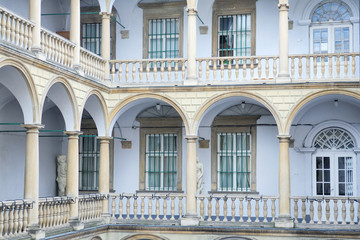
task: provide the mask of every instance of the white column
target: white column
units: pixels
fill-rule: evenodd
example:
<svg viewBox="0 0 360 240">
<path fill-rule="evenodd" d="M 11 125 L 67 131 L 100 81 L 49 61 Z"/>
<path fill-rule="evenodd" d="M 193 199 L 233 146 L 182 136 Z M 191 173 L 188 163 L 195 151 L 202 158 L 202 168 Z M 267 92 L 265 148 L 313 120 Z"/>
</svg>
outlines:
<svg viewBox="0 0 360 240">
<path fill-rule="evenodd" d="M 100 14 L 102 17 L 102 27 L 101 46 L 101 53 L 103 58 L 107 61 L 105 65 L 105 80 L 110 80 L 110 68 L 109 64 L 110 56 L 111 40 L 110 35 L 110 20 L 111 14 L 106 12 L 101 12 Z"/>
<path fill-rule="evenodd" d="M 109 148 L 110 140 L 113 138 L 109 137 L 97 137 L 100 142 L 100 156 L 99 177 L 99 193 L 101 194 L 108 195 L 109 193 L 109 184 L 110 180 L 109 178 L 110 174 L 109 170 L 110 170 L 109 152 Z M 109 203 L 107 198 L 105 198 L 103 202 L 102 214 L 105 216 L 109 215 Z"/>
<path fill-rule="evenodd" d="M 184 80 L 184 85 L 197 85 L 198 81 L 197 76 L 196 56 L 197 46 L 197 35 L 196 20 L 197 10 L 193 8 L 187 8 L 188 16 L 188 31 L 187 52 L 188 57 L 187 66 L 187 76 L 185 82 Z"/>
<path fill-rule="evenodd" d="M 68 131 L 64 132 L 68 137 L 68 148 L 67 163 L 66 195 L 72 198 L 76 201 L 70 205 L 70 220 L 73 224 L 73 226 L 79 226 L 78 219 L 79 215 L 78 214 L 78 200 L 79 190 L 78 192 L 79 186 L 79 153 L 78 149 L 79 141 L 79 135 L 83 133 L 79 131 Z"/>
<path fill-rule="evenodd" d="M 186 136 L 187 144 L 187 160 L 186 183 L 186 212 L 185 216 L 181 220 L 181 225 L 186 226 L 195 225 L 199 225 L 199 218 L 197 213 L 196 194 L 197 187 L 196 168 L 196 144 L 197 136 Z"/>
<path fill-rule="evenodd" d="M 289 62 L 288 57 L 289 53 L 288 42 L 288 13 L 289 7 L 288 0 L 279 0 L 279 5 L 278 3 L 279 11 L 279 72 L 278 77 L 281 78 L 288 78 L 290 77 L 289 72 Z"/>
<path fill-rule="evenodd" d="M 29 18 L 34 24 L 34 26 L 32 34 L 32 44 L 31 49 L 36 52 L 40 52 L 41 50 L 41 4 L 41 0 L 29 0 Z"/>
<path fill-rule="evenodd" d="M 74 68 L 80 68 L 80 0 L 71 0 L 70 21 L 70 41 L 71 41 L 76 45 L 75 47 L 74 54 L 73 59 L 74 57 L 73 65 L 74 63 Z"/>
<path fill-rule="evenodd" d="M 294 224 L 290 214 L 290 170 L 289 151 L 289 147 L 290 135 L 278 135 L 279 141 L 279 216 L 275 224 L 276 227 L 294 227 Z"/>
<path fill-rule="evenodd" d="M 36 226 L 39 224 L 38 219 L 38 213 L 39 191 L 39 129 L 45 126 L 38 124 L 23 124 L 22 127 L 26 128 L 27 132 L 26 133 L 26 146 L 25 169 L 24 196 L 25 199 L 29 199 L 33 201 L 33 206 L 30 210 L 29 219 L 29 226 Z"/>
</svg>

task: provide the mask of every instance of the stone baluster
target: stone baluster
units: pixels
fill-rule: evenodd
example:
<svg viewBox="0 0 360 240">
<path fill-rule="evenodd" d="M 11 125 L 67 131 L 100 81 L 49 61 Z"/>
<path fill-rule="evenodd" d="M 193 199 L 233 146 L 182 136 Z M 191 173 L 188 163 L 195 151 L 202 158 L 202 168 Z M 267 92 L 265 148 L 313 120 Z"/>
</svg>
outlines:
<svg viewBox="0 0 360 240">
<path fill-rule="evenodd" d="M 158 72 L 157 66 L 157 62 L 155 59 L 153 62 L 153 74 L 154 82 L 156 82 L 157 78 L 157 70 Z"/>
<path fill-rule="evenodd" d="M 160 216 L 159 218 L 160 214 L 160 205 L 159 201 L 160 197 L 156 197 L 156 206 L 155 204 L 156 210 L 155 208 L 156 215 L 155 220 L 160 220 Z"/>
<path fill-rule="evenodd" d="M 348 74 L 349 74 L 348 71 L 348 57 L 346 54 L 344 57 L 345 62 L 344 60 L 344 77 L 349 77 Z"/>
<path fill-rule="evenodd" d="M 317 224 L 322 224 L 322 201 L 321 199 L 317 201 L 318 203 L 318 219 Z"/>
<path fill-rule="evenodd" d="M 275 203 L 276 199 L 272 199 L 271 211 L 272 215 L 272 221 L 271 219 L 272 222 L 275 221 L 276 211 L 276 207 Z"/>
<path fill-rule="evenodd" d="M 2 210 L 3 206 L 2 204 L 0 210 L 0 236 L 2 236 L 4 228 L 4 212 L 3 208 Z M 4 15 L 4 12 L 3 13 Z"/>
<path fill-rule="evenodd" d="M 127 83 L 129 83 L 129 62 L 126 62 L 125 73 L 126 84 Z"/>
<path fill-rule="evenodd" d="M 296 198 L 293 199 L 294 203 L 294 222 L 297 223 L 298 223 L 298 199 Z"/>
<path fill-rule="evenodd" d="M 172 62 L 170 61 L 166 62 L 168 63 L 167 68 L 168 78 L 168 82 L 172 81 L 171 80 L 171 68 Z"/>
<path fill-rule="evenodd" d="M 5 208 L 4 215 L 4 236 L 8 236 L 9 230 L 9 210 L 6 206 Z"/>
<path fill-rule="evenodd" d="M 141 217 L 140 218 L 141 220 L 145 220 L 144 211 L 145 213 L 145 197 L 143 196 L 139 197 L 141 198 L 141 209 L 140 207 L 141 211 Z"/>
<path fill-rule="evenodd" d="M 273 57 L 273 77 L 275 78 L 277 74 L 277 58 L 275 57 Z"/>
<path fill-rule="evenodd" d="M 262 78 L 262 64 L 261 63 L 262 59 L 260 58 L 256 59 L 258 60 L 258 80 L 261 80 Z"/>
<path fill-rule="evenodd" d="M 198 69 L 198 75 L 199 79 L 202 79 L 202 63 L 203 61 L 202 60 L 198 60 L 199 63 L 197 64 L 199 64 Z"/>
<path fill-rule="evenodd" d="M 344 199 L 341 200 L 342 204 L 342 224 L 346 224 L 346 200 Z"/>
<path fill-rule="evenodd" d="M 243 58 L 242 62 L 243 76 L 243 80 L 245 80 L 247 76 L 247 67 L 246 58 Z"/>
<path fill-rule="evenodd" d="M 154 219 L 152 217 L 152 204 L 153 196 L 149 196 L 148 199 L 148 216 L 149 214 L 148 219 L 150 220 Z"/>
<path fill-rule="evenodd" d="M 228 80 L 231 80 L 232 72 L 232 65 L 231 64 L 233 60 L 229 60 L 229 62 L 227 66 L 228 76 Z"/>
<path fill-rule="evenodd" d="M 315 80 L 318 76 L 317 75 L 318 66 L 317 68 L 317 57 L 315 57 L 317 56 L 313 57 L 313 76 Z"/>
<path fill-rule="evenodd" d="M 185 80 L 185 60 L 182 60 L 182 79 Z"/>
<path fill-rule="evenodd" d="M 207 199 L 208 199 L 208 217 L 207 221 L 211 221 L 212 220 L 211 215 L 212 217 L 212 206 L 211 202 L 212 198 L 210 195 Z"/>
<path fill-rule="evenodd" d="M 336 73 L 337 75 L 335 76 L 339 78 L 340 76 L 340 57 L 338 54 L 336 57 Z"/>
<path fill-rule="evenodd" d="M 301 206 L 302 212 L 302 223 L 306 223 L 306 219 L 305 221 L 306 215 L 306 199 L 302 199 L 301 202 L 302 200 L 302 208 Z"/>
<path fill-rule="evenodd" d="M 264 198 L 263 197 L 264 202 L 263 207 L 263 214 L 264 218 L 263 222 L 267 222 L 268 220 L 268 199 Z"/>
<path fill-rule="evenodd" d="M 163 199 L 163 220 L 167 220 L 167 196 L 164 196 Z"/>
<path fill-rule="evenodd" d="M 352 199 L 348 200 L 350 201 L 350 224 L 353 225 L 354 223 L 354 200 Z"/>
<path fill-rule="evenodd" d="M 212 60 L 213 66 L 213 80 L 216 80 L 217 72 L 217 61 L 216 60 Z"/>
<path fill-rule="evenodd" d="M 302 79 L 302 69 L 303 71 L 302 66 L 302 58 L 303 57 L 299 56 L 298 61 L 298 69 L 299 79 Z"/>
<path fill-rule="evenodd" d="M 338 200 L 336 199 L 334 199 L 334 224 L 338 224 Z"/>
<path fill-rule="evenodd" d="M 170 220 L 175 220 L 175 197 L 173 196 L 171 196 L 171 216 Z"/>
<path fill-rule="evenodd" d="M 313 204 L 314 200 L 312 198 L 310 201 L 310 224 L 314 224 L 314 205 Z"/>
<path fill-rule="evenodd" d="M 247 198 L 247 222 L 252 222 L 251 217 L 251 200 L 252 200 L 251 198 Z"/>
<path fill-rule="evenodd" d="M 269 59 L 267 56 L 265 59 L 265 79 L 268 80 L 269 78 Z"/>
<path fill-rule="evenodd" d="M 326 203 L 326 224 L 330 224 L 330 204 L 329 206 L 330 199 L 326 199 L 325 201 Z"/>
<path fill-rule="evenodd" d="M 10 206 L 9 209 L 9 235 L 10 237 L 13 236 L 14 222 L 14 213 L 16 206 L 14 205 L 15 206 Z"/>
<path fill-rule="evenodd" d="M 330 79 L 333 75 L 333 61 L 332 63 L 333 59 L 333 56 L 330 56 L 329 59 L 329 64 L 328 62 L 329 69 L 328 67 L 329 73 L 329 77 Z"/>
<path fill-rule="evenodd" d="M 133 209 L 134 215 L 133 219 L 138 219 L 137 212 L 138 214 L 138 205 L 137 198 L 138 198 L 135 194 L 134 199 L 134 205 Z"/>
<path fill-rule="evenodd" d="M 221 59 L 220 62 L 220 71 L 221 81 L 225 80 L 224 79 L 224 59 Z"/>
<path fill-rule="evenodd" d="M 239 221 L 242 222 L 244 221 L 243 216 L 244 218 L 243 213 L 243 207 L 244 199 L 240 197 L 239 200 Z"/>
<path fill-rule="evenodd" d="M 223 211 L 224 217 L 223 221 L 226 222 L 228 221 L 227 216 L 228 207 L 227 204 L 227 199 L 229 199 L 225 196 L 223 199 Z"/>
<path fill-rule="evenodd" d="M 175 61 L 175 70 L 174 68 L 175 74 L 175 81 L 178 81 L 178 73 L 179 67 L 178 66 L 179 62 L 177 61 Z"/>
<path fill-rule="evenodd" d="M 164 60 L 161 60 L 160 63 L 160 78 L 161 82 L 164 82 Z"/>
<path fill-rule="evenodd" d="M 321 58 L 321 77 L 324 78 L 325 76 L 325 58 L 323 55 Z"/>
<path fill-rule="evenodd" d="M 352 59 L 352 64 L 351 62 L 352 70 L 352 76 L 355 77 L 356 75 L 355 76 L 356 72 L 356 60 L 355 62 L 356 55 L 354 54 L 351 55 Z"/>
<path fill-rule="evenodd" d="M 215 207 L 215 212 L 216 216 L 215 221 L 220 221 L 219 214 L 220 216 L 220 207 L 219 202 L 220 198 L 218 197 L 215 198 L 216 202 Z"/>
<path fill-rule="evenodd" d="M 116 195 L 112 195 L 111 198 L 112 199 L 111 206 L 111 213 L 110 213 L 112 218 L 115 219 L 116 200 L 117 199 Z"/>
<path fill-rule="evenodd" d="M 179 218 L 180 220 L 183 216 L 183 203 L 182 199 L 183 201 L 183 196 L 180 196 L 179 199 Z"/>
<path fill-rule="evenodd" d="M 210 60 L 206 60 L 206 81 L 209 81 L 210 70 L 209 63 Z"/>
<path fill-rule="evenodd" d="M 236 212 L 235 203 L 236 197 L 231 197 L 232 204 L 231 205 L 231 222 L 235 222 L 235 216 Z"/>
</svg>

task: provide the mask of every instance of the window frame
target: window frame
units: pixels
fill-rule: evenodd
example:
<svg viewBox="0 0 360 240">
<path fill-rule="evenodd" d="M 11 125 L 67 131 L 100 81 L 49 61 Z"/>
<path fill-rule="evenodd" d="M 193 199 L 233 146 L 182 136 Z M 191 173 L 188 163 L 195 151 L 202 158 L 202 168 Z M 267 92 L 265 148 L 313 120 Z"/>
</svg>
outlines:
<svg viewBox="0 0 360 240">
<path fill-rule="evenodd" d="M 101 27 L 102 25 L 102 16 L 99 14 L 81 14 L 81 19 L 80 36 L 81 40 L 80 41 L 81 45 L 85 50 L 86 48 L 82 46 L 83 38 L 83 25 L 86 24 L 94 24 L 92 23 L 100 24 Z M 111 18 L 110 23 L 110 37 L 111 41 L 110 52 L 110 59 L 115 59 L 116 57 L 116 31 L 117 27 L 113 20 Z M 100 7 L 81 7 L 81 12 L 101 12 Z M 111 11 L 112 16 L 116 16 L 117 12 L 115 8 L 113 6 L 112 13 Z M 100 54 L 101 52 L 101 37 L 103 36 L 100 36 Z"/>
<path fill-rule="evenodd" d="M 92 135 L 80 135 L 79 138 L 79 191 L 98 191 L 99 185 L 99 175 L 100 155 L 100 143 L 96 135 L 90 136 Z M 90 138 L 94 139 L 94 140 L 90 150 L 84 151 L 84 142 L 86 138 L 90 139 Z M 83 174 L 86 174 L 86 176 L 88 180 L 86 181 L 89 181 L 89 175 L 94 175 L 91 178 L 93 182 L 93 186 L 89 186 L 89 182 L 86 183 L 88 184 L 84 187 L 81 183 L 83 178 Z M 85 165 L 87 165 L 86 171 L 81 167 L 84 166 L 84 158 L 88 158 L 88 157 L 94 158 L 93 161 L 93 165 L 90 170 L 88 163 Z M 88 162 L 88 159 L 86 161 Z"/>
<path fill-rule="evenodd" d="M 256 190 L 256 142 L 257 132 L 256 121 L 261 116 L 218 116 L 214 119 L 211 130 L 211 192 L 217 192 L 242 193 L 257 193 Z M 250 187 L 249 191 L 228 191 L 218 190 L 221 188 L 217 187 L 220 185 L 218 177 L 218 156 L 217 152 L 218 148 L 218 134 L 221 133 L 250 133 L 251 150 L 250 177 Z"/>
<path fill-rule="evenodd" d="M 182 118 L 160 118 L 139 118 L 135 119 L 140 123 L 140 130 L 139 132 L 140 136 L 139 153 L 140 151 L 139 160 L 139 191 L 154 192 L 182 192 L 182 138 L 183 140 L 182 131 Z M 146 135 L 151 134 L 169 134 L 177 134 L 177 161 L 176 165 L 177 169 L 176 191 L 161 190 L 147 190 L 146 165 L 146 149 L 147 145 L 146 140 Z"/>
<path fill-rule="evenodd" d="M 252 0 L 234 1 L 219 0 L 215 0 L 213 5 L 212 22 L 212 57 L 218 57 L 218 48 L 219 44 L 218 39 L 219 39 L 218 32 L 219 17 L 224 16 L 237 15 L 250 14 L 251 22 L 251 48 L 250 55 L 252 56 L 256 55 L 256 0 Z"/>
<path fill-rule="evenodd" d="M 143 59 L 149 59 L 149 48 L 150 50 L 149 41 L 149 21 L 153 19 L 160 19 L 175 18 L 179 19 L 179 58 L 183 58 L 183 47 L 184 25 L 184 8 L 186 5 L 186 1 L 178 1 L 174 2 L 170 2 L 150 3 L 138 3 L 138 7 L 143 9 Z"/>
</svg>

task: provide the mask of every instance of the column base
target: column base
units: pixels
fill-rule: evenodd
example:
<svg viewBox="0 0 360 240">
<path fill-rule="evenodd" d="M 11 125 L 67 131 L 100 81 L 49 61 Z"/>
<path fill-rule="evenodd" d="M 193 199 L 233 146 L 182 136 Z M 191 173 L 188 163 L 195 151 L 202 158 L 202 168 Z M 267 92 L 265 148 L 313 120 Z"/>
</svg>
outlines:
<svg viewBox="0 0 360 240">
<path fill-rule="evenodd" d="M 294 221 L 289 215 L 285 215 L 283 216 L 279 216 L 275 221 L 275 227 L 278 228 L 294 228 Z"/>
<path fill-rule="evenodd" d="M 73 229 L 74 231 L 78 231 L 84 229 L 84 225 L 80 220 L 76 218 L 77 219 L 71 219 L 69 220 L 69 224 Z"/>
<path fill-rule="evenodd" d="M 102 213 L 101 215 L 103 220 L 105 224 L 110 224 L 111 216 L 109 213 Z"/>
<path fill-rule="evenodd" d="M 181 217 L 180 224 L 182 226 L 199 226 L 200 221 L 200 217 L 198 215 L 194 214 L 186 214 L 182 219 Z"/>
<path fill-rule="evenodd" d="M 185 79 L 183 83 L 184 86 L 193 86 L 198 85 L 198 80 L 195 76 L 195 78 L 189 77 Z"/>
<path fill-rule="evenodd" d="M 41 47 L 32 47 L 31 50 L 35 55 L 38 58 L 43 61 L 46 61 L 47 57 L 42 51 Z"/>
<path fill-rule="evenodd" d="M 279 74 L 276 78 L 276 83 L 289 83 L 291 82 L 291 78 L 290 77 L 288 74 Z"/>
<path fill-rule="evenodd" d="M 80 65 L 73 65 L 73 67 L 77 73 L 81 76 L 84 76 L 85 75 L 84 71 L 81 67 Z"/>
<path fill-rule="evenodd" d="M 32 225 L 28 226 L 28 227 L 27 231 L 31 238 L 32 239 L 34 240 L 43 239 L 45 238 L 45 231 L 42 230 L 39 225 Z"/>
</svg>

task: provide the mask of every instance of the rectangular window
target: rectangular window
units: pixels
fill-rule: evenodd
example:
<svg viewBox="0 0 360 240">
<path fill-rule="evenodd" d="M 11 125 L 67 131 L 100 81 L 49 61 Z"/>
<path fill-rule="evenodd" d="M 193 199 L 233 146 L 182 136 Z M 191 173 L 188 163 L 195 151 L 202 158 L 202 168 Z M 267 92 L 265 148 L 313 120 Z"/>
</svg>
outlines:
<svg viewBox="0 0 360 240">
<path fill-rule="evenodd" d="M 82 24 L 82 47 L 83 47 L 92 52 L 98 55 L 101 55 L 101 35 L 102 27 L 101 23 L 86 23 Z"/>
<path fill-rule="evenodd" d="M 330 157 L 316 157 L 316 194 L 319 195 L 330 195 L 331 193 L 331 187 L 330 168 Z"/>
<path fill-rule="evenodd" d="M 218 163 L 218 191 L 251 191 L 250 187 L 251 171 L 251 133 L 220 133 L 217 135 L 218 141 L 218 149 L 217 153 Z"/>
<path fill-rule="evenodd" d="M 251 56 L 251 14 L 241 14 L 239 15 L 219 16 L 218 21 L 218 47 L 217 51 L 219 57 L 232 56 Z"/>
<path fill-rule="evenodd" d="M 317 52 L 318 54 L 323 53 L 328 53 L 328 29 L 326 28 L 322 28 L 320 29 L 314 29 L 313 32 L 313 51 L 316 55 Z"/>
<path fill-rule="evenodd" d="M 164 19 L 149 19 L 149 31 L 148 35 L 149 43 L 148 53 L 148 57 L 152 59 L 161 58 L 179 58 L 179 18 L 166 18 Z"/>
<path fill-rule="evenodd" d="M 348 53 L 350 50 L 350 32 L 349 27 L 336 27 L 335 30 L 334 35 L 335 41 L 334 43 L 335 45 L 334 50 L 335 48 L 335 53 Z"/>
<path fill-rule="evenodd" d="M 339 194 L 341 196 L 353 196 L 353 161 L 352 157 L 338 157 L 338 174 Z"/>
<path fill-rule="evenodd" d="M 79 190 L 85 191 L 92 190 L 98 190 L 98 182 L 99 168 L 100 146 L 100 141 L 96 140 L 96 136 L 88 135 L 90 136 L 82 135 L 79 139 Z"/>
<path fill-rule="evenodd" d="M 178 150 L 177 141 L 177 134 L 147 134 L 146 137 L 146 190 L 173 191 L 177 190 L 177 163 L 178 159 L 177 148 Z"/>
</svg>

